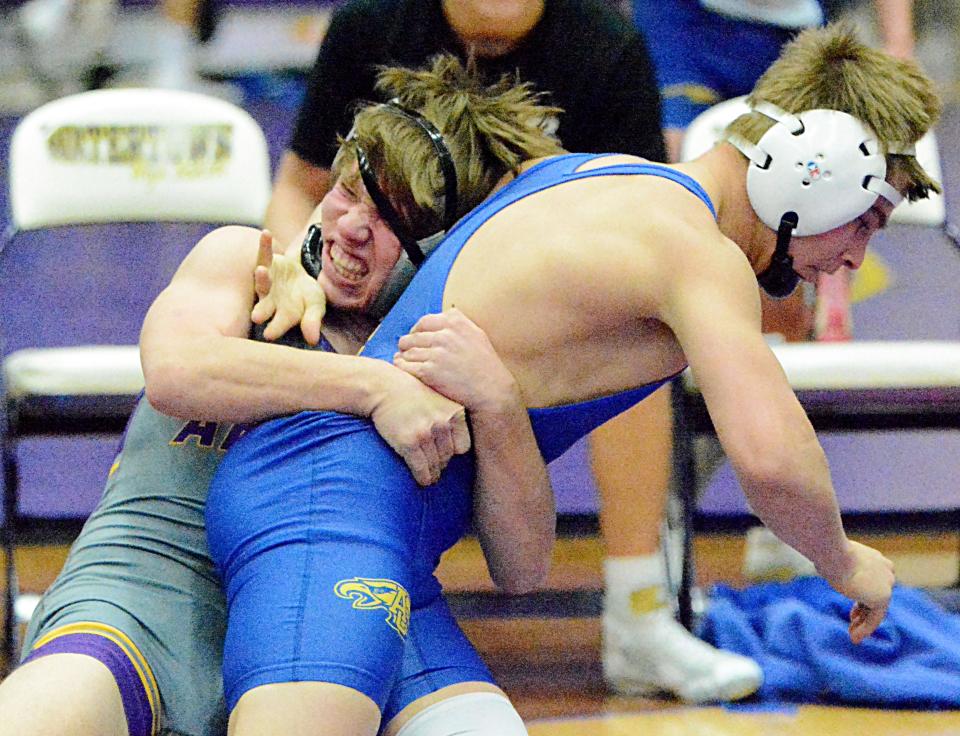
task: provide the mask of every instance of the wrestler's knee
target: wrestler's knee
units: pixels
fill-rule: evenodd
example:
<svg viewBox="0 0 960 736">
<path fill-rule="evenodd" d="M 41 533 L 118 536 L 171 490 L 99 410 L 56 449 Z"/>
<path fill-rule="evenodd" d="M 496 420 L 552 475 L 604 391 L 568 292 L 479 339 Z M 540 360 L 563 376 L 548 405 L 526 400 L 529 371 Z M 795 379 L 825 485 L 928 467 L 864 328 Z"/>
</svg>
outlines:
<svg viewBox="0 0 960 736">
<path fill-rule="evenodd" d="M 0 684 L 0 736 L 127 736 L 128 728 L 119 689 L 110 670 L 101 662 L 89 656 L 78 654 L 52 654 L 31 661 L 16 670 Z"/>
<path fill-rule="evenodd" d="M 497 687 L 485 682 L 468 682 L 447 687 L 413 702 L 393 719 L 385 731 L 386 736 L 528 736 L 522 720 L 507 696 Z"/>
<path fill-rule="evenodd" d="M 379 728 L 380 712 L 373 700 L 354 689 L 337 684 L 317 682 L 292 682 L 262 685 L 245 692 L 230 715 L 229 736 L 315 736 L 318 732 L 331 736 L 374 736 Z"/>
</svg>

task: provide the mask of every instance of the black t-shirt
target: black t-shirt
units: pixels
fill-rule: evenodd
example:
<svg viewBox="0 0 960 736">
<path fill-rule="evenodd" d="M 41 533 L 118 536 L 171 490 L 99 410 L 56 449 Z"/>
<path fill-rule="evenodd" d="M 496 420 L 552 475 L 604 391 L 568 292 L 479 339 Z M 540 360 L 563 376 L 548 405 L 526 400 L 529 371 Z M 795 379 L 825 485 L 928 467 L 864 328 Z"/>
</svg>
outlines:
<svg viewBox="0 0 960 736">
<path fill-rule="evenodd" d="M 504 57 L 479 60 L 478 66 L 492 83 L 507 71 L 534 85 L 536 90 L 547 93 L 543 101 L 562 108 L 557 134 L 566 149 L 575 152 L 615 152 L 636 154 L 655 161 L 665 161 L 660 116 L 660 102 L 651 61 L 641 36 L 614 10 L 600 0 L 546 0 L 544 16 L 520 46 Z M 352 0 L 335 11 L 311 74 L 290 146 L 302 159 L 328 169 L 336 149 L 336 134 L 347 135 L 356 102 L 382 99 L 373 89 L 377 65 L 423 66 L 429 57 L 446 50 L 463 58 L 464 51 L 442 13 L 440 0 Z"/>
</svg>

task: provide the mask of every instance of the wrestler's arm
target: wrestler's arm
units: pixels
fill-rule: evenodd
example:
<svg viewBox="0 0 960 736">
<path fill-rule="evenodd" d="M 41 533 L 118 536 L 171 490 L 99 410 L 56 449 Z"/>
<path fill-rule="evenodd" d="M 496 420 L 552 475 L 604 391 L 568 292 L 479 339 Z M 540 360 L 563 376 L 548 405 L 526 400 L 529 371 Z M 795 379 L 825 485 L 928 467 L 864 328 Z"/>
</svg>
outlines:
<svg viewBox="0 0 960 736">
<path fill-rule="evenodd" d="M 140 345 L 148 399 L 158 410 L 173 416 L 243 422 L 310 409 L 327 409 L 367 416 L 373 411 L 376 393 L 384 390 L 389 366 L 376 365 L 376 361 L 259 343 L 248 340 L 254 296 L 252 274 L 255 268 L 260 232 L 251 228 L 223 227 L 204 237 L 183 261 L 171 281 L 149 309 L 142 329 Z"/>
<path fill-rule="evenodd" d="M 141 356 L 148 400 L 161 412 L 175 416 L 237 422 L 252 421 L 307 410 L 332 410 L 371 418 L 386 441 L 403 457 L 419 483 L 433 483 L 453 453 L 467 451 L 469 440 L 462 408 L 425 387 L 411 376 L 384 362 L 355 356 L 299 349 L 249 340 L 250 313 L 254 300 L 253 274 L 261 233 L 253 228 L 225 227 L 210 233 L 196 245 L 149 310 L 141 334 Z"/>
<path fill-rule="evenodd" d="M 474 525 L 493 580 L 505 592 L 516 594 L 528 592 L 542 583 L 548 571 L 555 534 L 555 502 L 547 470 L 533 434 L 528 415 L 517 383 L 497 355 L 483 331 L 455 308 L 441 314 L 427 315 L 416 324 L 410 334 L 401 338 L 394 363 L 468 409 L 476 460 L 477 474 L 474 492 Z"/>
<path fill-rule="evenodd" d="M 660 318 L 670 326 L 682 347 L 705 400 L 719 438 L 739 478 L 753 510 L 779 537 L 812 560 L 834 588 L 859 602 L 852 615 L 851 636 L 856 642 L 873 632 L 885 614 L 893 580 L 892 565 L 876 551 L 846 539 L 825 454 L 778 361 L 761 336 L 758 290 L 754 276 L 738 249 L 716 233 L 714 243 L 698 241 L 694 250 L 680 241 L 663 250 L 669 260 L 661 274 Z"/>
</svg>

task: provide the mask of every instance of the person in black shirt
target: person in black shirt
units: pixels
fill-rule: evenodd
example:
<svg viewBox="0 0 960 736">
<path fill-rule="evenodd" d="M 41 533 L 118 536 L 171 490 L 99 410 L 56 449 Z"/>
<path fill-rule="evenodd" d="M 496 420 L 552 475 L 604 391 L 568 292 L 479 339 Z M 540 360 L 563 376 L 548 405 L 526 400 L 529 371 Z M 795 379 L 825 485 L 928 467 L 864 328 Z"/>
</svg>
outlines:
<svg viewBox="0 0 960 736">
<path fill-rule="evenodd" d="M 329 186 L 329 167 L 336 149 L 336 135 L 347 135 L 355 102 L 376 99 L 373 85 L 377 65 L 419 66 L 432 55 L 447 50 L 465 59 L 472 54 L 480 71 L 492 82 L 510 72 L 545 94 L 544 102 L 564 109 L 557 122 L 549 121 L 566 150 L 585 152 L 620 151 L 663 162 L 666 156 L 661 130 L 659 93 L 643 38 L 617 12 L 601 0 L 541 0 L 506 2 L 431 0 L 351 0 L 335 12 L 313 69 L 292 138 L 279 167 L 265 224 L 285 243 L 300 229 Z"/>
</svg>

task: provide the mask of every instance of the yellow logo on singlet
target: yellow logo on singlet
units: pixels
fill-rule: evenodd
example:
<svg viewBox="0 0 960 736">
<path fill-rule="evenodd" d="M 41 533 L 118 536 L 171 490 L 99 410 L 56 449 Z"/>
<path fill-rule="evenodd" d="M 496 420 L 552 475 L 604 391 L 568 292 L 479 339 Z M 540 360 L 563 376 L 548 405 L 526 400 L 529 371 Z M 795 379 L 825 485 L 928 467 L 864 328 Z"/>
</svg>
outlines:
<svg viewBox="0 0 960 736">
<path fill-rule="evenodd" d="M 334 593 L 339 597 L 351 600 L 353 609 L 368 610 L 382 609 L 387 611 L 386 623 L 405 638 L 408 632 L 410 616 L 410 599 L 406 590 L 398 583 L 385 579 L 372 579 L 355 577 L 337 582 L 334 587 Z"/>
</svg>

